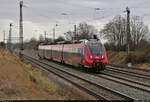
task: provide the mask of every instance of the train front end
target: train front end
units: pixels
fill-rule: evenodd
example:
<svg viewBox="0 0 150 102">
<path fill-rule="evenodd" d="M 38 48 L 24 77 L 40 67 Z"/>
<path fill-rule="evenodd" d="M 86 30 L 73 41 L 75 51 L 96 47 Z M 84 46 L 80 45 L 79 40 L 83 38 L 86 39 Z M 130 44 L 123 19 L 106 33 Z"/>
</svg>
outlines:
<svg viewBox="0 0 150 102">
<path fill-rule="evenodd" d="M 85 50 L 85 66 L 86 66 L 91 69 L 97 72 L 102 71 L 100 70 L 104 70 L 105 66 L 108 62 L 106 52 L 106 50 L 103 44 L 98 40 L 94 41 L 96 40 L 92 41 L 87 41 L 84 48 Z"/>
</svg>

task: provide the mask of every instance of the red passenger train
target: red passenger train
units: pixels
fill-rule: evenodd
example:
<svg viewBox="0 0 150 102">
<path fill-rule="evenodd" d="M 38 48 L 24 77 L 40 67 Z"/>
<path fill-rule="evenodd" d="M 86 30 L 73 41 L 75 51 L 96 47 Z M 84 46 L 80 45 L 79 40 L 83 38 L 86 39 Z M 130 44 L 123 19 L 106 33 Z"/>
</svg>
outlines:
<svg viewBox="0 0 150 102">
<path fill-rule="evenodd" d="M 93 69 L 94 71 L 98 71 L 98 72 L 104 69 L 106 64 L 108 63 L 106 52 L 106 50 L 104 46 L 100 41 L 100 40 L 95 39 L 92 39 L 88 40 L 83 40 L 71 42 L 63 42 L 55 44 L 40 44 L 38 47 L 38 55 L 40 58 L 44 58 L 53 60 L 68 64 L 75 66 L 79 66 L 85 68 Z"/>
</svg>

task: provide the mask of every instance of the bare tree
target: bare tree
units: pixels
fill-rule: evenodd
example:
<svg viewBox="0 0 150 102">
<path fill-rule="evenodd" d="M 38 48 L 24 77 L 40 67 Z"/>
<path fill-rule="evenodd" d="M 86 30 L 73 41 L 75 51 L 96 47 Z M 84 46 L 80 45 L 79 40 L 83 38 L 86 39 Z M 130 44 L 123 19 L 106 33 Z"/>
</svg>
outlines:
<svg viewBox="0 0 150 102">
<path fill-rule="evenodd" d="M 108 39 L 109 42 L 114 45 L 118 47 L 117 48 L 119 51 L 122 45 L 123 47 L 125 45 L 125 41 L 126 37 L 125 38 L 126 32 L 125 34 L 126 28 L 126 24 L 125 26 L 126 20 L 120 16 L 115 17 L 112 21 L 111 21 L 107 24 L 105 25 L 104 29 L 100 31 L 100 34 L 104 36 L 104 38 Z"/>
<path fill-rule="evenodd" d="M 32 37 L 29 41 L 30 42 L 25 42 L 24 44 L 24 48 L 27 49 L 37 49 L 38 42 L 36 38 Z"/>
<path fill-rule="evenodd" d="M 5 43 L 4 42 L 0 42 L 0 47 L 5 48 Z"/>
<path fill-rule="evenodd" d="M 58 42 L 61 41 L 65 41 L 64 37 L 60 36 L 54 41 Z"/>
<path fill-rule="evenodd" d="M 127 23 L 126 19 L 120 16 L 116 16 L 114 19 L 107 24 L 105 25 L 104 30 L 103 28 L 100 32 L 100 34 L 104 36 L 104 38 L 108 39 L 109 43 L 114 44 L 112 45 L 116 45 L 115 46 L 118 51 L 123 50 L 125 50 L 127 36 L 126 31 L 126 23 Z M 144 25 L 143 21 L 141 20 L 143 19 L 139 19 L 140 17 L 135 16 L 131 19 L 131 23 L 130 27 L 131 31 L 130 35 L 131 33 L 131 39 L 132 49 L 133 51 L 135 47 L 138 47 L 139 43 L 145 39 L 145 37 L 149 32 L 148 27 Z"/>
<path fill-rule="evenodd" d="M 68 40 L 74 40 L 87 39 L 93 38 L 93 35 L 97 34 L 97 31 L 94 26 L 88 24 L 84 22 L 82 23 L 80 23 L 77 28 L 76 35 L 75 35 L 73 31 L 69 31 L 65 33 L 65 38 Z"/>
<path fill-rule="evenodd" d="M 134 49 L 137 47 L 138 47 L 142 40 L 146 40 L 146 35 L 149 34 L 148 26 L 145 26 L 141 17 L 137 16 L 135 16 L 132 18 L 131 25 L 131 33 L 132 45 Z"/>
<path fill-rule="evenodd" d="M 78 39 L 89 39 L 93 38 L 93 35 L 97 34 L 97 31 L 94 26 L 90 25 L 86 24 L 88 23 L 82 22 L 84 23 L 80 23 L 77 29 L 77 33 Z"/>
<path fill-rule="evenodd" d="M 39 41 L 42 42 L 45 40 L 43 36 L 44 35 L 40 35 L 39 37 Z"/>
<path fill-rule="evenodd" d="M 74 32 L 70 31 L 67 31 L 69 32 L 64 33 L 66 40 L 73 40 L 74 36 Z"/>
</svg>

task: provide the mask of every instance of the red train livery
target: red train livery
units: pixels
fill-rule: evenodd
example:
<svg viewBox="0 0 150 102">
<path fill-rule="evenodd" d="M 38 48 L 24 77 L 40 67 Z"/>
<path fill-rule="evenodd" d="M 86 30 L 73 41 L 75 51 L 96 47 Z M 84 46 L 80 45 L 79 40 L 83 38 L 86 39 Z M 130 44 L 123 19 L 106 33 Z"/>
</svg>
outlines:
<svg viewBox="0 0 150 102">
<path fill-rule="evenodd" d="M 93 69 L 95 71 L 99 71 L 104 69 L 106 64 L 108 63 L 106 52 L 106 50 L 104 46 L 100 41 L 101 40 L 92 39 L 90 40 L 82 40 L 74 42 L 66 42 L 54 44 L 50 44 L 46 45 L 44 44 L 40 44 L 38 47 L 38 55 L 40 58 L 44 58 L 53 60 L 68 64 L 75 66 L 79 66 L 81 67 Z"/>
</svg>

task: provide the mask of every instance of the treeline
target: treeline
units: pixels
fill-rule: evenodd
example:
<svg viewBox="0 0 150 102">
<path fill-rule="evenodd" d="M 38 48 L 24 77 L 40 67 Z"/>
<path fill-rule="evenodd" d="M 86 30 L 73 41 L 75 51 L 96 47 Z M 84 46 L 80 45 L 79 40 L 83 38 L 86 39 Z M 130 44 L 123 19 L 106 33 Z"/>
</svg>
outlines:
<svg viewBox="0 0 150 102">
<path fill-rule="evenodd" d="M 33 49 L 37 50 L 39 44 L 42 43 L 48 44 L 62 41 L 65 41 L 65 38 L 61 36 L 60 35 L 57 39 L 56 38 L 54 42 L 53 39 L 49 38 L 44 38 L 41 34 L 39 38 L 39 39 L 34 38 L 34 37 L 29 40 L 30 41 L 24 42 L 24 49 Z M 18 45 L 18 47 L 19 47 L 19 46 Z"/>
</svg>

